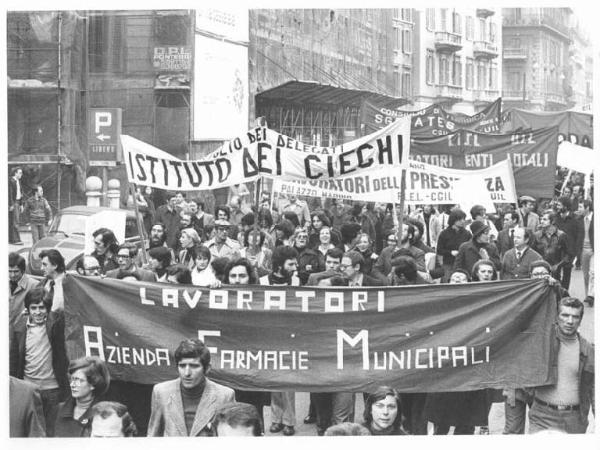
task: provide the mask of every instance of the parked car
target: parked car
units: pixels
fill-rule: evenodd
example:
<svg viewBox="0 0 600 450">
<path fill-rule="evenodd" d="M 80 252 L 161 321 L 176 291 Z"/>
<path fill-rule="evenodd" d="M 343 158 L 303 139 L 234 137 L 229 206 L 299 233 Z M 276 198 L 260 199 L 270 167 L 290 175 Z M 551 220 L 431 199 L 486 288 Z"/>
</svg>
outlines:
<svg viewBox="0 0 600 450">
<path fill-rule="evenodd" d="M 90 216 L 103 211 L 114 211 L 114 209 L 103 207 L 90 207 L 83 204 L 62 209 L 56 214 L 49 228 L 47 236 L 40 240 L 31 247 L 28 258 L 27 271 L 32 274 L 42 276 L 41 260 L 39 256 L 42 251 L 55 248 L 62 254 L 65 260 L 66 270 L 75 270 L 77 262 L 83 255 L 85 244 L 85 229 L 86 221 Z M 125 241 L 134 243 L 141 249 L 142 243 L 136 219 L 135 212 L 127 210 L 125 233 Z"/>
</svg>

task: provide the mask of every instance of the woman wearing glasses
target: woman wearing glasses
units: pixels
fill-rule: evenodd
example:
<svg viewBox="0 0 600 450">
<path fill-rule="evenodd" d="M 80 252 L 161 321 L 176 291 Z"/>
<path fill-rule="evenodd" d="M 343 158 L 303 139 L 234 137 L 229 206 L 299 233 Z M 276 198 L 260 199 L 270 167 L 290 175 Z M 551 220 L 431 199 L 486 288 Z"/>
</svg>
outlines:
<svg viewBox="0 0 600 450">
<path fill-rule="evenodd" d="M 55 437 L 89 437 L 91 428 L 90 422 L 92 406 L 99 401 L 108 389 L 110 382 L 110 373 L 104 361 L 97 357 L 83 357 L 70 362 L 68 371 L 70 379 L 71 397 L 64 402 L 59 404 L 59 409 L 55 426 Z"/>
</svg>

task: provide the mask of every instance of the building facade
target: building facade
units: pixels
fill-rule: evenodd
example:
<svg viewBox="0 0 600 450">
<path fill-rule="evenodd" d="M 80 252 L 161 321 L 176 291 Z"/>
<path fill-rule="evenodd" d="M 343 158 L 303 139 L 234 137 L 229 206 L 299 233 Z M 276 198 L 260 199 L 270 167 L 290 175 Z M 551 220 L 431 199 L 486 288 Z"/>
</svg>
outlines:
<svg viewBox="0 0 600 450">
<path fill-rule="evenodd" d="M 502 12 L 503 20 L 503 41 L 504 45 L 503 60 L 504 64 L 503 97 L 505 107 L 516 107 L 525 109 L 545 111 L 555 111 L 567 109 L 572 106 L 573 88 L 572 90 L 569 52 L 571 37 L 570 25 L 572 12 L 571 8 L 504 8 Z"/>
<path fill-rule="evenodd" d="M 572 94 L 570 100 L 573 110 L 592 112 L 593 94 L 593 47 L 589 38 L 586 32 L 579 24 L 574 15 L 570 32 L 571 44 L 569 50 L 569 72 L 568 77 L 571 83 Z"/>
<path fill-rule="evenodd" d="M 414 75 L 415 82 L 414 109 L 421 109 L 433 103 L 441 103 L 454 112 L 474 114 L 501 96 L 502 62 L 500 56 L 502 47 L 502 35 L 501 18 L 495 9 L 467 8 L 426 8 L 416 10 L 414 52 L 416 56 Z"/>
<path fill-rule="evenodd" d="M 402 74 L 400 61 L 395 57 L 398 35 L 393 31 L 401 28 L 398 10 L 384 9 L 363 9 L 341 10 L 319 9 L 250 10 L 249 77 L 250 117 L 264 117 L 270 128 L 313 145 L 330 146 L 354 139 L 360 134 L 360 108 L 363 101 L 371 99 L 386 104 L 400 105 L 403 94 L 412 92 L 412 87 L 399 88 L 397 83 Z"/>
</svg>

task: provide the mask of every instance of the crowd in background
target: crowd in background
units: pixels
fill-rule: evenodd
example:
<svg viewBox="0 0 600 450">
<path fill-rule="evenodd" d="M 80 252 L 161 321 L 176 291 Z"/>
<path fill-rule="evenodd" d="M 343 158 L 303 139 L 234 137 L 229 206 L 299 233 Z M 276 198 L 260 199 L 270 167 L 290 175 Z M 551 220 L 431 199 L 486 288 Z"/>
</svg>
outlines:
<svg viewBox="0 0 600 450">
<path fill-rule="evenodd" d="M 94 251 L 77 262 L 78 274 L 119 279 L 131 282 L 162 282 L 216 288 L 227 285 L 330 286 L 395 286 L 440 283 L 488 282 L 499 279 L 547 278 L 567 301 L 563 307 L 583 310 L 583 304 L 568 296 L 573 267 L 583 270 L 587 305 L 594 306 L 593 229 L 593 202 L 580 183 L 568 183 L 557 198 L 543 201 L 522 194 L 517 205 L 507 204 L 492 212 L 477 204 L 465 212 L 456 205 L 421 205 L 402 212 L 402 220 L 393 204 L 347 202 L 279 196 L 276 203 L 266 192 L 252 205 L 248 190 L 236 185 L 227 202 L 208 212 L 200 196 L 170 193 L 166 204 L 155 206 L 151 189 L 137 189 L 135 198 L 147 236 L 143 249 L 131 242 L 118 242 L 113 231 L 104 227 L 93 232 Z M 93 436 L 92 424 L 114 419 L 114 430 L 124 435 L 178 435 L 169 428 L 169 418 L 156 419 L 160 403 L 158 387 L 113 381 L 105 364 L 95 357 L 68 361 L 64 347 L 64 300 L 61 283 L 66 275 L 61 251 L 53 249 L 41 253 L 44 277 L 40 282 L 26 275 L 25 259 L 13 252 L 9 256 L 11 348 L 10 374 L 38 386 L 28 397 L 39 398 L 42 418 L 38 433 L 50 436 Z M 354 392 L 313 393 L 305 423 L 315 423 L 317 434 L 427 434 L 427 421 L 435 423 L 435 434 L 446 434 L 452 426 L 455 434 L 487 433 L 489 411 L 493 401 L 506 402 L 506 433 L 523 433 L 525 404 L 531 408 L 533 393 L 520 389 L 501 392 L 486 389 L 462 393 L 410 394 L 399 393 L 389 386 L 364 395 L 365 409 L 363 425 L 354 424 Z M 185 423 L 180 426 L 181 435 L 222 435 L 242 422 L 250 435 L 263 434 L 263 406 L 271 406 L 270 432 L 291 436 L 296 430 L 295 392 L 257 392 L 237 390 L 224 395 L 202 428 L 194 421 L 211 380 L 202 380 L 181 392 Z M 176 357 L 182 387 L 200 369 L 206 374 L 209 368 L 202 342 L 188 343 L 188 353 Z M 555 391 L 539 398 L 555 399 Z M 112 425 L 105 422 L 97 435 Z M 581 381 L 579 390 L 590 388 Z M 114 400 L 106 406 L 104 399 Z"/>
</svg>

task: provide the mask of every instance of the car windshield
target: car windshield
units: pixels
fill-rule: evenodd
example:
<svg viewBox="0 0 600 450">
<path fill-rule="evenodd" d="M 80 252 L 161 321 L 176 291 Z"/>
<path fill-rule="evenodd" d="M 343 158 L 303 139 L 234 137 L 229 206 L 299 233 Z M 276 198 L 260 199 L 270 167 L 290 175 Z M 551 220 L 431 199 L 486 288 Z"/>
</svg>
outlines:
<svg viewBox="0 0 600 450">
<path fill-rule="evenodd" d="M 61 214 L 54 220 L 49 230 L 49 233 L 63 233 L 69 236 L 75 234 L 84 235 L 85 231 L 85 224 L 87 216 L 83 215 L 71 214 Z"/>
</svg>

